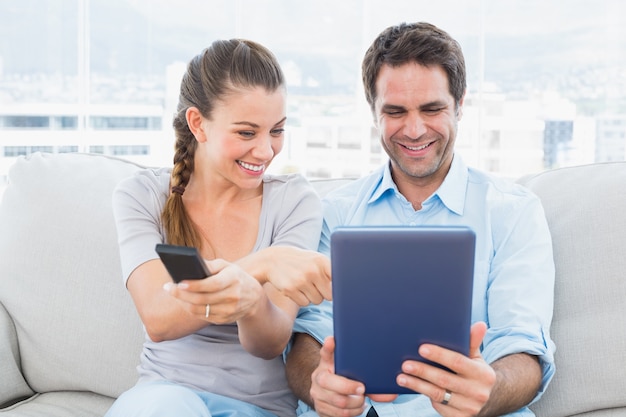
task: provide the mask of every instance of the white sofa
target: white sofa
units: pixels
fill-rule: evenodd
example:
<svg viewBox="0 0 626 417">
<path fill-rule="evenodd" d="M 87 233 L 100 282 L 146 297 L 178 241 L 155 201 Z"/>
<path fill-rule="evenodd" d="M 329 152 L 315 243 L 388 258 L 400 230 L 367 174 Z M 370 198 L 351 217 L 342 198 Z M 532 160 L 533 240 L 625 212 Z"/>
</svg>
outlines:
<svg viewBox="0 0 626 417">
<path fill-rule="evenodd" d="M 114 223 L 111 210 L 111 192 L 117 182 L 141 167 L 120 159 L 84 154 L 35 154 L 18 160 L 12 167 L 0 207 L 0 417 L 44 417 L 102 416 L 116 397 L 135 383 L 138 358 L 143 338 L 140 322 L 122 282 Z M 547 393 L 533 408 L 539 416 L 626 416 L 626 222 L 626 161 L 560 169 L 520 179 L 542 198 L 553 235 L 557 271 L 556 306 L 552 333 L 558 347 L 556 376 Z M 314 181 L 321 194 L 345 180 Z"/>
</svg>

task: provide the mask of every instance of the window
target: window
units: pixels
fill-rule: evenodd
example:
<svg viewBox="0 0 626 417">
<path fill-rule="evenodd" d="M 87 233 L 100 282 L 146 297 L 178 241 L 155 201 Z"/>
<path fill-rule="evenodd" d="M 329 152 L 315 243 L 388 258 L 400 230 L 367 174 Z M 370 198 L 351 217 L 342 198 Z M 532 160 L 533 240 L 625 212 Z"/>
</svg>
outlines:
<svg viewBox="0 0 626 417">
<path fill-rule="evenodd" d="M 0 125 L 4 129 L 38 129 L 49 128 L 50 124 L 50 118 L 47 116 L 19 116 L 5 115 L 0 117 Z"/>
<path fill-rule="evenodd" d="M 60 146 L 57 148 L 57 152 L 60 153 L 74 153 L 79 151 L 79 150 L 78 146 L 71 145 L 69 146 Z"/>
<path fill-rule="evenodd" d="M 317 124 L 318 125 L 310 126 L 307 130 L 307 148 L 315 148 L 330 149 L 332 145 L 333 128 L 330 126 L 321 125 Z"/>
<path fill-rule="evenodd" d="M 338 126 L 338 141 L 337 145 L 339 149 L 353 149 L 357 150 L 361 149 L 362 145 L 363 135 L 362 130 L 362 126 L 355 125 L 357 126 Z"/>
<path fill-rule="evenodd" d="M 53 129 L 68 130 L 73 130 L 77 129 L 78 123 L 78 116 L 56 116 L 52 118 L 51 125 Z"/>
<path fill-rule="evenodd" d="M 90 126 L 96 130 L 159 130 L 161 127 L 161 119 L 154 117 L 144 117 L 122 116 L 106 117 L 108 116 L 95 116 L 90 119 Z"/>
<path fill-rule="evenodd" d="M 148 155 L 150 150 L 149 146 L 135 145 L 125 146 L 127 145 L 119 145 L 115 146 L 110 146 L 108 154 L 113 155 L 119 156 L 140 155 Z"/>
<path fill-rule="evenodd" d="M 574 124 L 572 120 L 546 120 L 544 130 L 544 168 L 551 168 L 561 165 L 561 159 L 572 149 L 573 129 Z"/>
<path fill-rule="evenodd" d="M 37 152 L 43 152 L 50 153 L 54 152 L 54 147 L 50 146 L 8 146 L 4 148 L 4 157 L 12 157 L 23 156 L 31 154 Z"/>
<path fill-rule="evenodd" d="M 448 31 L 461 43 L 466 56 L 468 88 L 456 149 L 473 166 L 512 178 L 538 170 L 599 161 L 626 159 L 626 4 L 620 0 L 531 2 L 523 0 L 442 0 L 435 2 L 420 0 L 396 0 L 392 5 L 384 0 L 309 1 L 275 0 L 229 0 L 162 2 L 147 0 L 28 0 L 0 2 L 0 177 L 5 176 L 13 159 L 37 150 L 57 152 L 83 151 L 128 157 L 146 165 L 169 164 L 172 147 L 171 116 L 177 100 L 178 83 L 188 61 L 216 38 L 246 37 L 261 42 L 275 52 L 288 79 L 288 135 L 281 159 L 272 164 L 272 169 L 322 176 L 365 174 L 386 160 L 360 85 L 360 64 L 364 51 L 376 35 L 389 25 L 412 20 L 430 21 Z"/>
<path fill-rule="evenodd" d="M 7 146 L 5 147 L 4 148 L 4 156 L 7 157 L 13 157 L 30 154 L 29 153 L 30 151 L 29 147 L 23 146 Z"/>
</svg>

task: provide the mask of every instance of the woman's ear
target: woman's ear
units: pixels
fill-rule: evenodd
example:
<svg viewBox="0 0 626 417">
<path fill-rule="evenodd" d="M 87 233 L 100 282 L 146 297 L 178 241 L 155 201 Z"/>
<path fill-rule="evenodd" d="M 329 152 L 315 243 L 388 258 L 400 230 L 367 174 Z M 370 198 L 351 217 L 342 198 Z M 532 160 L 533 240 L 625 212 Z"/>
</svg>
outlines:
<svg viewBox="0 0 626 417">
<path fill-rule="evenodd" d="M 202 115 L 199 110 L 195 107 L 189 107 L 186 111 L 186 120 L 190 130 L 198 142 L 206 142 L 206 137 L 204 132 L 203 123 L 203 119 Z"/>
</svg>

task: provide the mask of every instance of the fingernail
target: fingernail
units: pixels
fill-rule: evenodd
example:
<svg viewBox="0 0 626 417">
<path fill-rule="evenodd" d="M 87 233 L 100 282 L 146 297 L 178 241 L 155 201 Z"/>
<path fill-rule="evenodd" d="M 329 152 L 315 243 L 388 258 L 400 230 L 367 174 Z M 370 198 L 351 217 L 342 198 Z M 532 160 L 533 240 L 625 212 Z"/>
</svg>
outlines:
<svg viewBox="0 0 626 417">
<path fill-rule="evenodd" d="M 168 292 L 173 288 L 174 284 L 170 282 L 163 284 L 163 289 Z"/>
</svg>

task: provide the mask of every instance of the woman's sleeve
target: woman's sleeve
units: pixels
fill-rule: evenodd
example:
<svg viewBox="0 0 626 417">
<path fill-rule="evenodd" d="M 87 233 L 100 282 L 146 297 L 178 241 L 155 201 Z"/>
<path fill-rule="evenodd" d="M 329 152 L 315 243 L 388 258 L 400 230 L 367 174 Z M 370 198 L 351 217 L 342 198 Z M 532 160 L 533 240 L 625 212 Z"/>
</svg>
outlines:
<svg viewBox="0 0 626 417">
<path fill-rule="evenodd" d="M 132 272 L 141 264 L 158 257 L 154 249 L 156 244 L 163 242 L 160 219 L 160 205 L 157 196 L 149 185 L 149 180 L 141 173 L 121 181 L 114 191 L 112 199 L 113 210 L 117 231 L 123 277 L 125 283 Z"/>
</svg>

